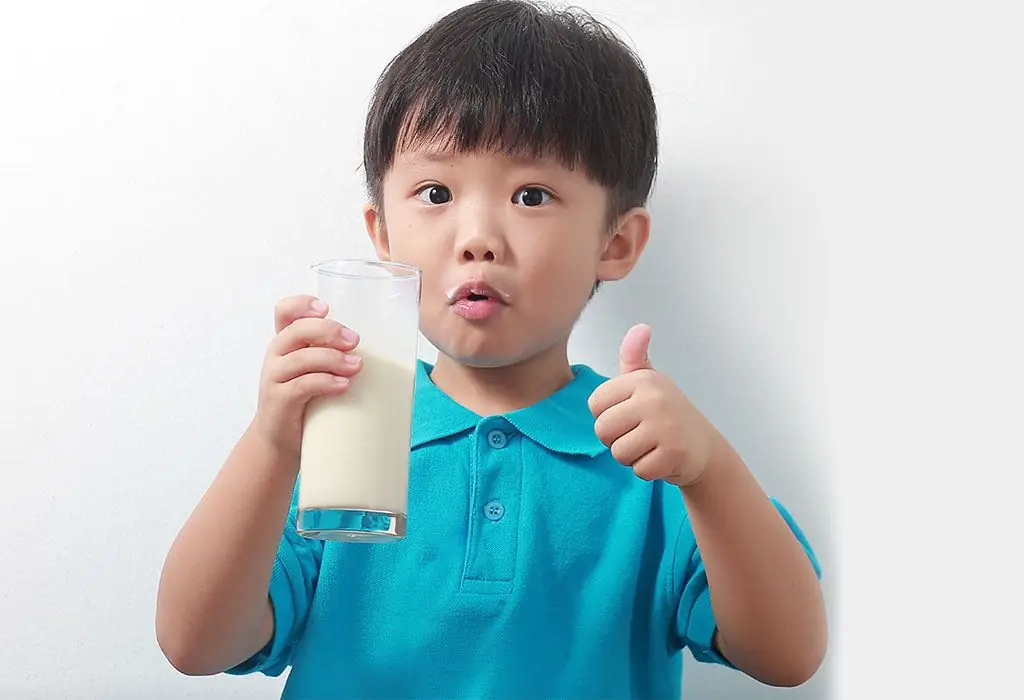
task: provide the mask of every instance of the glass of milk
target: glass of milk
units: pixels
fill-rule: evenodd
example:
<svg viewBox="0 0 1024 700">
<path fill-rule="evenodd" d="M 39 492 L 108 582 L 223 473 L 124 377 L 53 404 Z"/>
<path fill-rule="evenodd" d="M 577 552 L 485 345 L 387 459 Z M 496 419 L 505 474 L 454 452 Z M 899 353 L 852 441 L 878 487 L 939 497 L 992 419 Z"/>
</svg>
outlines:
<svg viewBox="0 0 1024 700">
<path fill-rule="evenodd" d="M 364 260 L 329 260 L 313 266 L 317 281 L 317 297 L 330 305 L 328 317 L 354 330 L 361 338 L 354 352 L 362 358 L 362 367 L 344 395 L 311 399 L 306 410 L 300 460 L 297 529 L 302 536 L 326 540 L 373 542 L 397 540 L 405 536 L 407 512 L 408 473 L 413 396 L 419 333 L 420 270 L 414 267 L 395 263 Z"/>
</svg>

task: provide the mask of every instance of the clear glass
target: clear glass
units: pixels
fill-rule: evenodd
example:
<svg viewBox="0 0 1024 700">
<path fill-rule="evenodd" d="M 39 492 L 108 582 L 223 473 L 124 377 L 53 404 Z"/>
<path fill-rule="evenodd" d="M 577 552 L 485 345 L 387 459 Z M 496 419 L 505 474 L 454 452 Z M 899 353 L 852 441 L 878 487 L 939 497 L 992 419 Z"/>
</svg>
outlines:
<svg viewBox="0 0 1024 700">
<path fill-rule="evenodd" d="M 302 536 L 327 540 L 377 542 L 403 538 L 406 530 L 411 421 L 419 332 L 420 271 L 414 267 L 395 263 L 361 260 L 329 260 L 313 266 L 318 297 L 330 306 L 328 317 L 356 331 L 361 339 L 355 351 L 364 363 L 345 395 L 314 398 L 307 406 L 303 433 L 299 481 L 297 529 Z"/>
</svg>

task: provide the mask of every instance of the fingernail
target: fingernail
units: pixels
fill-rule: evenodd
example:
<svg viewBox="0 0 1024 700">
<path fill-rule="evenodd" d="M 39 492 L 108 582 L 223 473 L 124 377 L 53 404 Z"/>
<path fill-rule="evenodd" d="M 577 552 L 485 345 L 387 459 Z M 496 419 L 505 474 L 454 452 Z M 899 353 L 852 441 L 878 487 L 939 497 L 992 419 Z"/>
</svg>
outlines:
<svg viewBox="0 0 1024 700">
<path fill-rule="evenodd" d="M 312 302 L 311 306 L 314 311 L 318 313 L 325 313 L 328 309 L 328 305 L 320 299 L 316 299 Z"/>
<path fill-rule="evenodd" d="M 344 356 L 344 361 L 351 366 L 355 366 L 360 364 L 361 360 L 361 356 L 348 354 Z"/>
<path fill-rule="evenodd" d="M 355 343 L 359 340 L 359 336 L 352 330 L 344 326 L 341 332 L 342 339 L 348 343 Z"/>
<path fill-rule="evenodd" d="M 336 383 L 343 386 L 348 385 L 349 381 L 348 377 L 339 376 L 335 376 L 334 379 Z"/>
</svg>

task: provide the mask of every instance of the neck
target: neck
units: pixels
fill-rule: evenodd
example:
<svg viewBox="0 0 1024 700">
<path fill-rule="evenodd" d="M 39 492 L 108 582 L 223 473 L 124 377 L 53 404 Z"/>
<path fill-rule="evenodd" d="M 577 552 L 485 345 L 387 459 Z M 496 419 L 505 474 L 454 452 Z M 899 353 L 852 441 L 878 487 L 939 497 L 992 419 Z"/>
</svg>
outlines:
<svg viewBox="0 0 1024 700">
<path fill-rule="evenodd" d="M 503 414 L 530 406 L 548 397 L 571 382 L 573 375 L 567 357 L 567 343 L 561 343 L 540 354 L 513 365 L 496 368 L 479 368 L 462 365 L 443 354 L 439 354 L 437 362 L 431 374 L 431 379 L 436 386 L 459 404 L 481 416 Z"/>
</svg>

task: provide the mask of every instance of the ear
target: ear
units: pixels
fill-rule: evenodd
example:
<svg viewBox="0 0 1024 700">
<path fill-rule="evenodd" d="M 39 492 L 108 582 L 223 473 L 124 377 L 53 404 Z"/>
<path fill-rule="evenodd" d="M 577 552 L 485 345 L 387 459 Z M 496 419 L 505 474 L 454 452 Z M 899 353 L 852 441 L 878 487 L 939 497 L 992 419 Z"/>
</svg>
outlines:
<svg viewBox="0 0 1024 700">
<path fill-rule="evenodd" d="M 383 213 L 378 210 L 377 206 L 372 203 L 367 203 L 364 207 L 364 219 L 368 234 L 375 249 L 379 260 L 384 261 L 391 261 L 390 244 Z"/>
<path fill-rule="evenodd" d="M 612 281 L 619 280 L 627 276 L 636 264 L 647 243 L 649 237 L 651 221 L 649 212 L 641 207 L 636 207 L 623 214 L 619 219 L 613 232 L 606 240 L 604 249 L 598 264 L 597 277 L 598 281 Z"/>
</svg>

